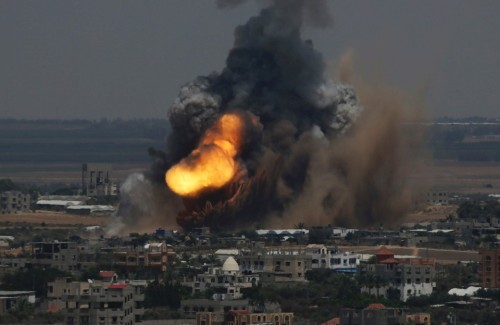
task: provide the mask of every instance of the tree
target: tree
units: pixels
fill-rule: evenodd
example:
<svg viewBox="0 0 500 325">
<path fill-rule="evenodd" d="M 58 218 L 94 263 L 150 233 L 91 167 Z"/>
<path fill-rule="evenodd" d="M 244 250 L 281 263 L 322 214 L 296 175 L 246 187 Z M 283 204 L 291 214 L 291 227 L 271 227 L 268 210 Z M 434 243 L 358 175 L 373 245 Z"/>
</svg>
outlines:
<svg viewBox="0 0 500 325">
<path fill-rule="evenodd" d="M 31 290 L 35 291 L 37 296 L 46 296 L 48 288 L 47 284 L 60 277 L 71 277 L 71 274 L 52 268 L 44 269 L 46 268 L 30 268 L 32 269 L 19 270 L 15 273 L 10 274 L 10 273 L 4 275 L 0 289 L 5 290 L 13 290 L 11 291 L 20 290 L 20 291 L 27 290 Z"/>
</svg>

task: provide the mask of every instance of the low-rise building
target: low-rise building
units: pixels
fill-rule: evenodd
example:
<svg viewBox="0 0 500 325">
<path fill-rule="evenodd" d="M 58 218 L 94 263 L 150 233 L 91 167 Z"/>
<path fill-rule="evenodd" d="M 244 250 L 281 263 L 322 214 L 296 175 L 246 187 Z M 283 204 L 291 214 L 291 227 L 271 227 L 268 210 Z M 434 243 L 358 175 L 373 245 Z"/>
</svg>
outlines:
<svg viewBox="0 0 500 325">
<path fill-rule="evenodd" d="M 10 214 L 30 211 L 31 199 L 30 194 L 25 194 L 19 191 L 6 191 L 0 193 L 0 214 Z"/>
<path fill-rule="evenodd" d="M 306 282 L 305 273 L 311 269 L 311 256 L 306 254 L 302 248 L 287 248 L 281 247 L 279 248 L 271 248 L 253 249 L 249 251 L 242 251 L 237 258 L 242 273 L 252 274 L 255 273 L 260 274 L 260 283 L 292 282 Z"/>
<path fill-rule="evenodd" d="M 305 250 L 305 254 L 311 256 L 311 269 L 330 269 L 342 273 L 356 273 L 356 268 L 361 263 L 356 253 L 344 252 L 338 252 L 335 247 L 326 247 L 325 245 L 317 244 L 311 244 L 306 246 Z"/>
<path fill-rule="evenodd" d="M 204 292 L 209 289 L 214 292 L 213 299 L 217 300 L 238 299 L 242 298 L 241 288 L 248 288 L 258 284 L 259 278 L 259 274 L 245 274 L 241 273 L 239 265 L 233 257 L 229 256 L 225 261 L 222 267 L 212 267 L 208 268 L 207 272 L 202 273 L 195 276 L 190 280 L 185 279 L 183 285 L 191 288 L 193 294 Z"/>
<path fill-rule="evenodd" d="M 340 324 L 363 325 L 375 325 L 398 324 L 406 324 L 405 313 L 405 309 L 393 308 L 388 308 L 381 304 L 372 304 L 362 310 L 346 308 L 341 310 L 340 315 Z"/>
<path fill-rule="evenodd" d="M 163 242 L 158 243 L 148 243 L 143 246 L 139 246 L 135 247 L 131 246 L 121 248 L 113 252 L 113 264 L 118 268 L 126 272 L 133 272 L 139 269 L 145 269 L 157 272 L 164 272 L 167 270 L 168 260 L 174 257 L 175 253 L 172 246 L 168 245 Z"/>
<path fill-rule="evenodd" d="M 285 313 L 281 312 L 273 313 L 254 313 L 247 310 L 234 310 L 226 312 L 200 312 L 196 314 L 196 325 L 245 325 L 262 324 L 285 325 L 292 325 L 294 313 Z"/>
<path fill-rule="evenodd" d="M 62 295 L 62 300 L 64 303 L 64 307 L 62 311 L 65 319 L 65 324 L 78 325 L 103 325 L 114 324 L 133 325 L 141 322 L 144 311 L 143 300 L 144 302 L 144 292 L 146 285 L 146 281 L 134 281 L 119 283 L 110 283 L 102 281 L 88 281 L 88 288 L 68 292 Z"/>
<path fill-rule="evenodd" d="M 381 247 L 376 254 L 374 263 L 363 264 L 358 267 L 359 276 L 362 283 L 362 291 L 379 296 L 389 297 L 391 295 L 398 296 L 402 302 L 413 296 L 430 295 L 435 287 L 434 277 L 435 275 L 435 261 L 426 259 L 414 258 L 395 258 L 394 253 L 385 247 Z"/>
<path fill-rule="evenodd" d="M 31 263 L 34 265 L 46 266 L 59 269 L 59 270 L 68 272 L 77 273 L 79 272 L 81 267 L 79 261 L 79 250 L 76 242 L 64 242 L 55 241 L 51 242 L 31 242 L 32 256 Z"/>
</svg>

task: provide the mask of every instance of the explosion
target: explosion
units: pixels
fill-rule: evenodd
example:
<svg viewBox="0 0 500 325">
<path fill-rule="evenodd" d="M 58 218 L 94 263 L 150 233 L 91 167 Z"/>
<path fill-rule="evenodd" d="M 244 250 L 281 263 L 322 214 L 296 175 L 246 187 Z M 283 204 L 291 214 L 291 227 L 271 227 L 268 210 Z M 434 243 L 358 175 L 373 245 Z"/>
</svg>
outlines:
<svg viewBox="0 0 500 325">
<path fill-rule="evenodd" d="M 223 115 L 216 122 L 203 136 L 197 148 L 192 151 L 189 156 L 183 159 L 167 171 L 165 178 L 170 189 L 179 195 L 185 197 L 195 197 L 203 193 L 209 192 L 222 187 L 229 183 L 235 175 L 240 167 L 236 159 L 242 148 L 245 130 L 245 121 L 241 113 L 228 113 Z"/>
<path fill-rule="evenodd" d="M 207 225 L 216 230 L 257 225 L 287 227 L 303 222 L 310 226 L 330 224 L 349 226 L 368 226 L 400 218 L 408 205 L 408 186 L 405 181 L 408 143 L 413 139 L 402 137 L 400 101 L 390 93 L 377 89 L 368 91 L 362 86 L 359 101 L 355 89 L 343 80 L 334 82 L 327 73 L 322 55 L 314 49 L 312 42 L 301 38 L 301 28 L 307 24 L 313 27 L 326 27 L 331 20 L 325 0 L 272 0 L 270 5 L 246 23 L 236 28 L 234 44 L 228 55 L 225 68 L 221 72 L 199 77 L 182 87 L 169 112 L 169 120 L 172 130 L 168 137 L 166 151 L 150 150 L 154 162 L 150 171 L 143 178 L 135 177 L 124 190 L 118 213 L 123 223 L 130 225 L 148 222 L 156 227 L 174 220 L 185 229 Z M 239 0 L 218 0 L 219 7 L 231 7 L 243 1 Z M 139 189 L 150 189 L 146 196 Z"/>
</svg>

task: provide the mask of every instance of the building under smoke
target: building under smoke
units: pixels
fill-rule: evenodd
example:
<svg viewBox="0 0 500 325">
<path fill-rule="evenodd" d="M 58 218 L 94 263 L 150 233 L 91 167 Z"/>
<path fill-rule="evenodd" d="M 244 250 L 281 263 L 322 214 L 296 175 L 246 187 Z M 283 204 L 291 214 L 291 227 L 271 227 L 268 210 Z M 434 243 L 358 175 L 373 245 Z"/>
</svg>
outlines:
<svg viewBox="0 0 500 325">
<path fill-rule="evenodd" d="M 83 195 L 94 197 L 109 196 L 113 196 L 117 195 L 117 188 L 116 184 L 112 180 L 112 165 L 103 163 L 86 163 L 82 165 L 82 189 Z"/>
</svg>

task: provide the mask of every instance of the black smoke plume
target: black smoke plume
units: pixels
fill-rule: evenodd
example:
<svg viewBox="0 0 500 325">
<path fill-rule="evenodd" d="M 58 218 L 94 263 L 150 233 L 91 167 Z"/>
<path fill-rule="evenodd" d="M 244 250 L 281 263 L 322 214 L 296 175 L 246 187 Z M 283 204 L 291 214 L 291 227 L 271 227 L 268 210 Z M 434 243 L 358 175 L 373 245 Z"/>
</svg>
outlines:
<svg viewBox="0 0 500 325">
<path fill-rule="evenodd" d="M 142 199 L 134 201 L 134 185 L 122 190 L 124 196 L 118 212 L 124 225 L 135 225 L 148 222 L 162 225 L 159 220 L 176 220 L 184 228 L 206 225 L 216 228 L 230 228 L 259 224 L 290 226 L 301 221 L 309 225 L 329 224 L 358 225 L 374 224 L 399 217 L 406 206 L 406 188 L 401 160 L 405 143 L 400 137 L 400 115 L 394 105 L 383 106 L 379 113 L 361 108 L 353 87 L 343 82 L 334 83 L 328 75 L 323 57 L 313 46 L 311 41 L 301 39 L 301 28 L 306 24 L 316 27 L 327 27 L 331 21 L 325 1 L 303 0 L 275 0 L 258 15 L 236 29 L 234 44 L 228 55 L 225 68 L 221 72 L 199 77 L 182 87 L 168 113 L 172 131 L 168 138 L 166 152 L 150 150 L 155 160 L 150 172 L 139 180 L 134 175 Z M 196 146 L 203 133 L 223 114 L 234 109 L 247 111 L 258 117 L 263 127 L 261 136 L 254 139 L 239 158 L 245 170 L 226 187 L 210 195 L 182 202 L 164 184 L 164 175 L 168 168 L 189 154 Z M 218 0 L 217 4 L 222 8 L 234 6 L 245 1 Z M 366 104 L 371 104 L 367 95 Z"/>
</svg>

